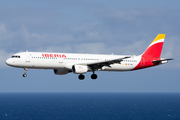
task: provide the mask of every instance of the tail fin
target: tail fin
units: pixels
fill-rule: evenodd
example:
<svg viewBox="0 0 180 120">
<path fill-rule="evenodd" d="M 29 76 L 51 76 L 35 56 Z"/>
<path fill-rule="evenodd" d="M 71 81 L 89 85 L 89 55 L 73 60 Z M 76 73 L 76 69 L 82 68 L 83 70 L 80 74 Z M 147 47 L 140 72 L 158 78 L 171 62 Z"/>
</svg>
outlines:
<svg viewBox="0 0 180 120">
<path fill-rule="evenodd" d="M 159 59 L 161 54 L 162 49 L 165 37 L 166 34 L 158 34 L 156 38 L 154 40 L 148 47 L 144 53 L 143 52 L 142 57 L 148 57 L 155 58 Z"/>
</svg>

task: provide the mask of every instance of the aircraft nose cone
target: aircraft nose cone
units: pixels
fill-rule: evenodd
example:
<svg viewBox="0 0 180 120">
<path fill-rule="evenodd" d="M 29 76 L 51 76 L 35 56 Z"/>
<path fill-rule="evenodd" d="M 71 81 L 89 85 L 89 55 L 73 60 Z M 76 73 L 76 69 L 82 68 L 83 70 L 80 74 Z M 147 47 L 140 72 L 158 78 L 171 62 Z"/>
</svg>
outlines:
<svg viewBox="0 0 180 120">
<path fill-rule="evenodd" d="M 7 65 L 11 65 L 12 63 L 13 62 L 9 59 L 7 59 L 6 62 Z"/>
</svg>

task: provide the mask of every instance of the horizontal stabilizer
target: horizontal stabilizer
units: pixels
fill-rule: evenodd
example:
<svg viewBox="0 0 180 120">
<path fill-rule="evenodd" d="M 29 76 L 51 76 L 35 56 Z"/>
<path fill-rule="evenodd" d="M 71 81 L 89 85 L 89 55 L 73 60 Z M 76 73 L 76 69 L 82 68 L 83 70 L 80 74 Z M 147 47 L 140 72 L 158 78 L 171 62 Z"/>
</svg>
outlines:
<svg viewBox="0 0 180 120">
<path fill-rule="evenodd" d="M 169 59 L 155 60 L 151 61 L 155 64 L 159 63 L 168 62 L 170 60 L 175 60 L 173 58 L 169 58 Z"/>
</svg>

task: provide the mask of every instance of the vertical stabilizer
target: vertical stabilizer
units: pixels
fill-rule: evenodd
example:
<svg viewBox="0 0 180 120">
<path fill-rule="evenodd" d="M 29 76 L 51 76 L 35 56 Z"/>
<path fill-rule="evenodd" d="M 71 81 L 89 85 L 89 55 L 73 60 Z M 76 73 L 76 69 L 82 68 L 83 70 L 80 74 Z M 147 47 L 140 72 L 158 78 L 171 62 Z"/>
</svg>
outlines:
<svg viewBox="0 0 180 120">
<path fill-rule="evenodd" d="M 158 34 L 157 36 L 153 41 L 148 47 L 144 53 L 143 52 L 142 57 L 148 57 L 155 58 L 159 59 L 160 58 L 163 45 L 165 37 L 165 34 Z"/>
<path fill-rule="evenodd" d="M 160 58 L 163 45 L 165 37 L 165 34 L 158 34 L 156 38 L 153 41 L 148 47 L 145 51 L 141 56 L 141 59 L 139 63 L 133 70 L 145 68 L 153 66 L 160 64 L 161 58 Z M 154 61 L 158 61 L 159 62 L 154 62 Z"/>
</svg>

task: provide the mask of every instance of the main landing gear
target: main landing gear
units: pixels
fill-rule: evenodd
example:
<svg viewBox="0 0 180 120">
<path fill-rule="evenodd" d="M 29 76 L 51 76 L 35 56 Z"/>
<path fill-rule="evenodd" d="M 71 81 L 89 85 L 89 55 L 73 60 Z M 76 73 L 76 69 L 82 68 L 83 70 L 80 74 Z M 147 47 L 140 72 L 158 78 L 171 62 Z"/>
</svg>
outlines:
<svg viewBox="0 0 180 120">
<path fill-rule="evenodd" d="M 24 68 L 24 72 L 23 77 L 27 77 L 26 71 L 27 73 L 27 68 Z"/>
<path fill-rule="evenodd" d="M 97 79 L 97 75 L 96 74 L 92 74 L 91 77 L 93 79 Z"/>
<path fill-rule="evenodd" d="M 94 79 L 92 80 L 97 79 L 97 76 L 94 72 L 94 70 L 92 76 L 91 74 L 91 79 Z M 82 74 L 81 74 L 77 77 L 81 80 L 84 80 L 85 76 Z"/>
<path fill-rule="evenodd" d="M 86 77 L 84 75 L 80 74 L 78 78 L 81 80 L 82 80 Z"/>
<path fill-rule="evenodd" d="M 93 69 L 93 74 L 91 76 L 92 79 L 97 79 L 97 75 L 96 75 L 94 70 Z"/>
</svg>

